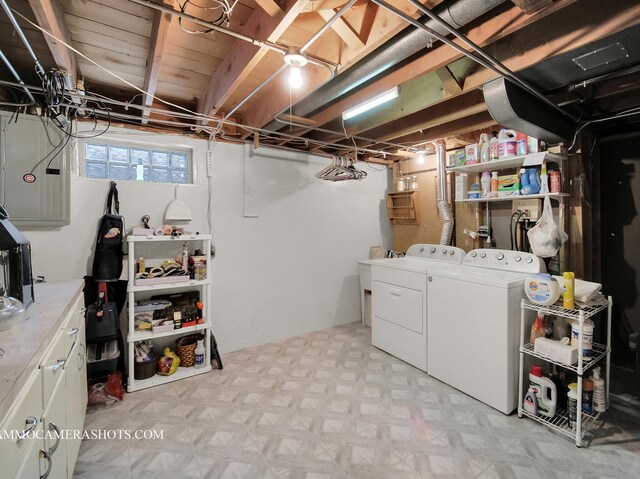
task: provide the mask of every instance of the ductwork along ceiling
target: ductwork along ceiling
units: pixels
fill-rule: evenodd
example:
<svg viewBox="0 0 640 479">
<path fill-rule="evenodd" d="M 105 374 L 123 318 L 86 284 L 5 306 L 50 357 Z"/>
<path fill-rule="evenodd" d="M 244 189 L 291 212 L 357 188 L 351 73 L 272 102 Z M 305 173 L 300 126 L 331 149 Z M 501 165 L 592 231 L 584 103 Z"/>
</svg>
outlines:
<svg viewBox="0 0 640 479">
<path fill-rule="evenodd" d="M 324 154 L 355 154 L 360 159 L 383 162 L 399 160 L 433 145 L 432 140 L 446 139 L 447 149 L 477 141 L 478 133 L 496 128 L 497 124 L 546 133 L 555 140 L 566 139 L 587 122 L 610 128 L 624 128 L 640 119 L 632 113 L 640 101 L 640 6 L 636 0 L 605 2 L 598 0 L 315 0 L 111 0 L 0 0 L 4 8 L 0 17 L 0 49 L 4 57 L 0 67 L 0 102 L 9 110 L 22 103 L 42 103 L 42 80 L 35 71 L 36 59 L 46 72 L 54 68 L 65 72 L 70 115 L 77 115 L 83 102 L 98 119 L 148 129 L 174 130 L 232 141 L 249 141 Z M 390 90 L 393 99 L 345 120 L 343 113 Z M 511 121 L 504 111 L 515 108 L 550 112 L 524 119 L 522 111 Z M 494 87 L 482 86 L 502 77 L 503 98 Z M 293 71 L 301 86 L 295 89 L 287 82 Z M 32 53 L 20 38 L 21 31 Z"/>
</svg>

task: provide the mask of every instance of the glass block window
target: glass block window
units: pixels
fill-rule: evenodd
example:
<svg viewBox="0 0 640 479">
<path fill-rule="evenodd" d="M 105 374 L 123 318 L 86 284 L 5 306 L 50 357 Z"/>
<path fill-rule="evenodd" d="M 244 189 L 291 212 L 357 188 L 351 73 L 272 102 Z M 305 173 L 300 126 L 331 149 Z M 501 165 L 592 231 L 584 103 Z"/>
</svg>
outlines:
<svg viewBox="0 0 640 479">
<path fill-rule="evenodd" d="M 176 150 L 157 148 L 150 146 L 131 146 L 115 143 L 91 142 L 87 141 L 84 145 L 84 171 L 86 177 L 108 179 L 163 183 L 188 184 L 192 182 L 191 159 L 191 153 L 187 150 Z"/>
</svg>

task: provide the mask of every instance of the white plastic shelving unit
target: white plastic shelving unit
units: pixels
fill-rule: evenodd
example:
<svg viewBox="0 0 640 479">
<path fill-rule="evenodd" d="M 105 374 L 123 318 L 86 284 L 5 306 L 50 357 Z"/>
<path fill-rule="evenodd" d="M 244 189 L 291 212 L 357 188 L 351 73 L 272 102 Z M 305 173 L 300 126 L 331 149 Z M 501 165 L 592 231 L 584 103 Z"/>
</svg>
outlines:
<svg viewBox="0 0 640 479">
<path fill-rule="evenodd" d="M 609 402 L 610 370 L 611 335 L 612 301 L 611 297 L 605 297 L 600 293 L 585 306 L 568 309 L 556 305 L 544 306 L 532 303 L 526 298 L 522 299 L 521 310 L 519 387 L 518 417 L 526 416 L 573 439 L 578 447 L 582 447 L 582 440 L 586 431 L 594 426 L 601 413 L 595 411 L 588 413 L 582 412 L 583 375 L 605 358 L 606 364 L 606 373 L 605 378 L 607 407 Z M 561 409 L 557 409 L 554 418 L 549 418 L 540 414 L 534 415 L 523 409 L 524 389 L 524 355 L 528 355 L 538 359 L 569 370 L 577 374 L 578 389 L 577 410 L 578 411 L 575 430 L 569 426 L 568 411 Z M 534 352 L 534 344 L 525 342 L 526 329 L 525 318 L 527 309 L 547 315 L 561 317 L 572 321 L 576 320 L 580 323 L 578 342 L 578 360 L 576 364 L 568 365 Z M 592 343 L 592 359 L 584 362 L 583 355 L 583 329 L 585 320 L 589 319 L 607 309 L 607 329 L 606 344 Z M 567 391 L 558 391 L 558 394 L 563 394 Z"/>
<path fill-rule="evenodd" d="M 210 304 L 211 296 L 210 292 L 211 278 L 211 235 L 149 236 L 137 236 L 129 235 L 127 239 L 129 251 L 128 271 L 129 283 L 127 290 L 128 294 L 128 331 L 127 335 L 128 349 L 128 380 L 127 391 L 131 392 L 182 379 L 211 371 L 211 335 Z M 167 250 L 167 254 L 172 254 L 177 245 L 181 250 L 183 243 L 201 242 L 206 259 L 206 279 L 151 285 L 135 285 L 136 246 L 140 244 L 172 244 L 174 250 Z M 161 291 L 184 291 L 186 290 L 198 290 L 204 306 L 203 316 L 206 322 L 197 325 L 163 332 L 141 331 L 135 331 L 134 322 L 134 307 L 137 293 Z M 202 331 L 205 336 L 204 345 L 206 350 L 205 359 L 205 366 L 201 368 L 189 367 L 179 367 L 175 373 L 169 376 L 156 375 L 148 379 L 142 380 L 136 380 L 134 374 L 134 346 L 136 342 L 183 335 Z"/>
</svg>

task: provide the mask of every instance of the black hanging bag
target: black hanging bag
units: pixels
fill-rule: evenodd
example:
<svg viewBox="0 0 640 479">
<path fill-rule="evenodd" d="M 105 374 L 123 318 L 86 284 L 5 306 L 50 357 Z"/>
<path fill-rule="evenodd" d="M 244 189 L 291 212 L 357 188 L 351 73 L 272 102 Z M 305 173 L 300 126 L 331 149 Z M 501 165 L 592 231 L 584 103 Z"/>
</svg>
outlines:
<svg viewBox="0 0 640 479">
<path fill-rule="evenodd" d="M 110 186 L 105 213 L 102 218 L 98 230 L 92 272 L 93 279 L 97 282 L 117 282 L 121 275 L 123 266 L 123 244 L 124 222 L 123 217 L 119 215 L 119 209 L 118 192 L 116 187 L 116 183 L 112 181 Z M 111 212 L 113 203 L 115 214 Z"/>
</svg>

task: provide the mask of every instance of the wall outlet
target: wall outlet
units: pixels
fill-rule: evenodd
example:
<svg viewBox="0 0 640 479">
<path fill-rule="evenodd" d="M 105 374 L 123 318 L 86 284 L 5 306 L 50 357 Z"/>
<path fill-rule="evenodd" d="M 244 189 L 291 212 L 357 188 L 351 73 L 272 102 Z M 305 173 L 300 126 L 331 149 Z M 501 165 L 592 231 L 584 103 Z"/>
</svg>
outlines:
<svg viewBox="0 0 640 479">
<path fill-rule="evenodd" d="M 207 174 L 208 178 L 213 176 L 214 168 L 214 162 L 213 153 L 211 150 L 207 150 L 206 157 Z"/>
<path fill-rule="evenodd" d="M 514 199 L 512 204 L 512 208 L 513 213 L 519 210 L 526 213 L 521 219 L 538 220 L 540 216 L 542 209 L 542 200 L 536 199 Z"/>
</svg>

